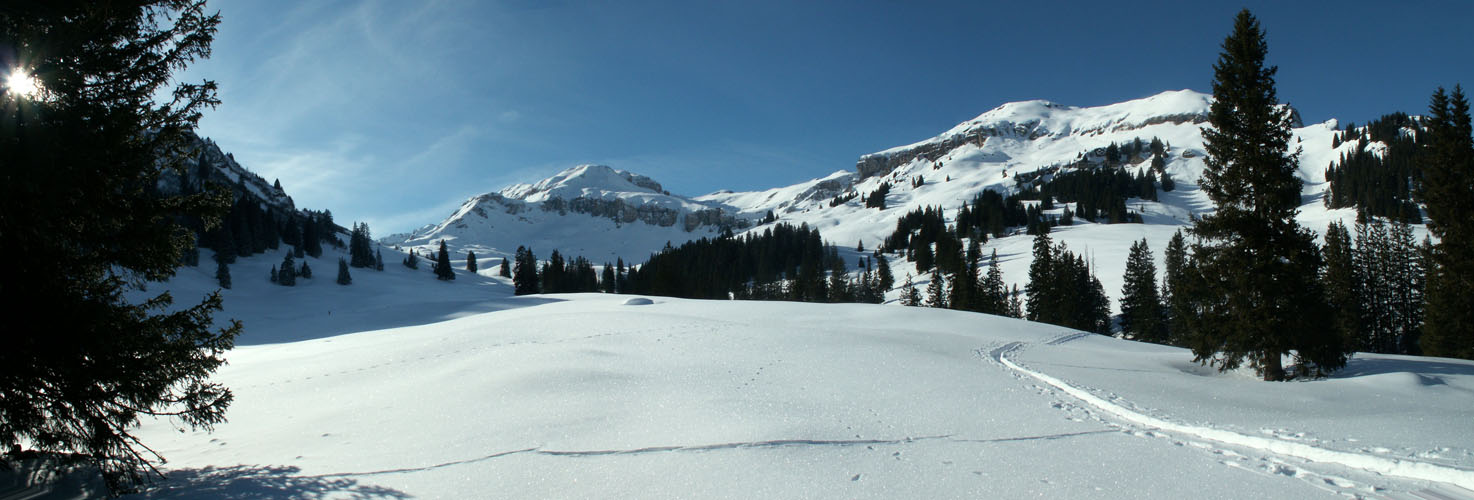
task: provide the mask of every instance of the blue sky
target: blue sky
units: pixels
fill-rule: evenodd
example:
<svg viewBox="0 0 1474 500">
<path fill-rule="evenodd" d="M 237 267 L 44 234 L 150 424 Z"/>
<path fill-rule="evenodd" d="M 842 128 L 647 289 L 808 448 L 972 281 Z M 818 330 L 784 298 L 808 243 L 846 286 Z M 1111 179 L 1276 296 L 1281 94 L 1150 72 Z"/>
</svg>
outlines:
<svg viewBox="0 0 1474 500">
<path fill-rule="evenodd" d="M 579 163 L 601 163 L 651 176 L 676 194 L 697 195 L 720 189 L 748 190 L 787 185 L 852 167 L 858 156 L 932 136 L 1005 102 L 1040 98 L 1076 106 L 1102 105 L 1178 89 L 1210 90 L 1213 61 L 1238 9 L 1247 4 L 1267 29 L 1271 64 L 1279 65 L 1279 95 L 1312 123 L 1332 118 L 1362 122 L 1392 111 L 1422 113 L 1435 86 L 1474 85 L 1473 2 L 1458 0 L 1390 2 L 1045 2 L 589 1 L 319 1 L 213 0 L 224 19 L 210 59 L 196 63 L 183 77 L 216 79 L 224 104 L 202 120 L 201 131 L 266 179 L 279 179 L 301 207 L 332 210 L 339 222 L 368 221 L 379 236 L 437 222 L 470 196 L 541 178 Z"/>
</svg>

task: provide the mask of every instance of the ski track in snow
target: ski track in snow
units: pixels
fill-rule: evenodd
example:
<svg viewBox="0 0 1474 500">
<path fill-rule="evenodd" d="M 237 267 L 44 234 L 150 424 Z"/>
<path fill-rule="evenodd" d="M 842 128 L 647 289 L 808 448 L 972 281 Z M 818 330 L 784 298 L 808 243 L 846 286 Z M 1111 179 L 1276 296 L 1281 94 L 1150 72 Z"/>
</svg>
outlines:
<svg viewBox="0 0 1474 500">
<path fill-rule="evenodd" d="M 1054 377 L 1019 365 L 1008 358 L 1008 354 L 1020 352 L 1029 345 L 1024 342 L 1009 342 L 999 346 L 977 350 L 985 359 L 1014 372 L 1017 377 L 1026 382 L 1031 378 L 1047 385 L 1033 387 L 1043 393 L 1052 388 L 1120 420 L 1114 421 L 1091 415 L 1104 423 L 1119 427 L 1132 436 L 1170 438 L 1175 446 L 1193 446 L 1230 459 L 1221 462 L 1228 466 L 1254 471 L 1255 467 L 1246 465 L 1250 458 L 1231 450 L 1204 443 L 1177 439 L 1172 435 L 1193 437 L 1264 453 L 1256 472 L 1304 479 L 1321 488 L 1358 498 L 1370 493 L 1379 498 L 1419 498 L 1433 500 L 1451 500 L 1474 499 L 1474 471 L 1424 462 L 1321 448 L 1304 443 L 1268 437 L 1252 436 L 1213 427 L 1177 423 L 1129 409 L 1131 403 L 1113 395 L 1106 399 Z M 1343 466 L 1360 472 L 1440 483 L 1409 495 L 1388 496 L 1380 487 L 1359 485 L 1349 479 L 1306 470 L 1294 464 L 1294 460 Z M 1043 345 L 1059 345 L 1094 334 L 1078 332 L 1046 340 Z M 1077 409 L 1073 404 L 1057 401 L 1052 405 L 1063 410 Z M 1143 426 L 1146 430 L 1130 428 Z"/>
<path fill-rule="evenodd" d="M 956 438 L 951 435 L 908 437 L 897 439 L 865 439 L 843 440 L 788 439 L 691 445 L 658 446 L 626 449 L 584 450 L 547 450 L 540 448 L 528 448 L 499 452 L 484 456 L 419 467 L 411 467 L 362 472 L 331 473 L 303 476 L 313 478 L 351 477 L 420 472 L 454 466 L 471 464 L 504 457 L 526 454 L 561 457 L 589 457 L 681 452 L 704 452 L 743 449 L 798 447 L 842 447 L 886 445 L 903 445 L 926 441 L 940 441 L 976 444 L 1054 440 L 1100 434 L 1116 433 L 1118 430 L 1101 430 L 1053 434 L 1007 437 L 988 439 L 972 439 Z"/>
</svg>

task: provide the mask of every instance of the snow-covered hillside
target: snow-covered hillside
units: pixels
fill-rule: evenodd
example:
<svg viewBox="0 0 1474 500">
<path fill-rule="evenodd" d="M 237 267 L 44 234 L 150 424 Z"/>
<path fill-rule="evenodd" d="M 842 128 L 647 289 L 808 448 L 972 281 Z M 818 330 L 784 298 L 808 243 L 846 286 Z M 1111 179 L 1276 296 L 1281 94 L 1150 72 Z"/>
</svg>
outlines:
<svg viewBox="0 0 1474 500">
<path fill-rule="evenodd" d="M 443 239 L 456 254 L 474 251 L 479 256 L 513 257 L 518 246 L 527 246 L 545 258 L 553 249 L 570 256 L 584 256 L 597 263 L 613 262 L 618 258 L 640 262 L 669 242 L 676 244 L 702 237 L 711 237 L 726 229 L 743 229 L 748 223 L 731 216 L 730 208 L 669 194 L 654 179 L 600 165 L 579 165 L 534 184 L 519 184 L 469 199 L 447 219 L 406 234 L 391 235 L 380 240 L 384 244 L 402 248 L 435 249 Z"/>
<path fill-rule="evenodd" d="M 1204 169 L 1202 136 L 1212 96 L 1189 90 L 1178 90 L 1117 104 L 1082 108 L 1035 100 L 1001 105 L 932 138 L 861 157 L 855 168 L 793 185 L 752 192 L 721 191 L 692 198 L 664 195 L 650 179 L 603 167 L 580 166 L 533 185 L 519 185 L 473 199 L 446 221 L 405 236 L 386 239 L 391 244 L 427 247 L 444 238 L 458 254 L 470 249 L 481 255 L 508 255 L 519 245 L 529 245 L 544 256 L 553 248 L 570 255 L 586 255 L 596 263 L 620 257 L 637 263 L 662 246 L 713 235 L 720 225 L 700 225 L 688 232 L 684 223 L 667 226 L 622 222 L 613 217 L 557 208 L 547 200 L 593 199 L 616 203 L 626 215 L 648 206 L 647 212 L 717 213 L 740 233 L 744 224 L 753 224 L 771 212 L 782 222 L 817 227 L 829 242 L 850 249 L 862 242 L 872 250 L 895 229 L 898 218 L 917 208 L 940 206 L 950 221 L 963 204 L 989 188 L 1007 195 L 1018 191 L 1018 176 L 1073 168 L 1081 159 L 1099 164 L 1108 145 L 1158 139 L 1166 144 L 1165 171 L 1176 183 L 1175 191 L 1159 193 L 1158 201 L 1130 199 L 1127 208 L 1142 215 L 1144 224 L 1097 224 L 1078 219 L 1074 225 L 1056 228 L 1051 236 L 1092 260 L 1095 272 L 1112 298 L 1118 297 L 1130 242 L 1146 238 L 1160 264 L 1167 241 L 1194 216 L 1210 212 L 1214 207 L 1196 185 Z M 1300 149 L 1298 175 L 1304 183 L 1300 223 L 1321 233 L 1331 220 L 1354 220 L 1352 209 L 1327 210 L 1320 199 L 1328 188 L 1323 172 L 1332 160 L 1356 147 L 1349 143 L 1332 149 L 1335 120 L 1297 128 L 1292 146 Z M 998 249 L 1007 283 L 1025 286 L 1032 239 L 1019 228 L 1015 235 L 992 239 L 984 247 L 984 255 Z M 866 208 L 861 199 L 888 183 L 885 209 Z M 1149 155 L 1128 159 L 1125 169 L 1138 174 L 1150 168 Z M 915 269 L 892 256 L 898 283 Z M 832 199 L 853 197 L 833 207 Z M 1419 226 L 1418 238 L 1427 232 Z"/>
<path fill-rule="evenodd" d="M 332 253 L 309 261 L 320 276 L 293 289 L 267 283 L 270 256 L 247 257 L 233 266 L 236 287 L 227 292 L 226 313 L 244 319 L 248 329 L 217 378 L 236 391 L 228 422 L 212 433 L 178 432 L 166 421 L 147 422 L 140 437 L 170 460 L 164 468 L 171 480 L 144 498 L 631 498 L 1370 498 L 1432 498 L 1474 494 L 1474 362 L 1360 354 L 1334 379 L 1274 384 L 1194 366 L 1188 351 L 1072 332 L 1058 327 L 972 313 L 888 306 L 680 300 L 655 297 L 649 305 L 626 305 L 627 295 L 513 296 L 501 279 L 460 273 L 452 283 L 392 263 L 384 272 L 356 270 L 350 287 L 331 283 Z M 169 286 L 180 299 L 214 288 L 206 269 L 187 268 Z"/>
</svg>

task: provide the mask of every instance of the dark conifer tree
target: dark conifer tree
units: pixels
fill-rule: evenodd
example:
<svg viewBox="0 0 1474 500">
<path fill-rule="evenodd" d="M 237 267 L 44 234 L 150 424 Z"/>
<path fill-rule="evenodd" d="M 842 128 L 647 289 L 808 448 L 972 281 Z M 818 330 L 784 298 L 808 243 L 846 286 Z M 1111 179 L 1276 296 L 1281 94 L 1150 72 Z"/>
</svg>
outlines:
<svg viewBox="0 0 1474 500">
<path fill-rule="evenodd" d="M 514 294 L 519 295 L 537 294 L 541 292 L 537 267 L 537 260 L 532 250 L 519 245 L 515 255 L 515 269 L 513 270 Z"/>
<path fill-rule="evenodd" d="M 555 249 L 551 253 L 548 261 L 543 265 L 540 275 L 541 289 L 542 293 L 562 293 L 570 291 L 565 288 L 565 262 L 560 252 Z"/>
<path fill-rule="evenodd" d="M 1361 290 L 1362 280 L 1359 275 L 1356 254 L 1349 231 L 1337 220 L 1327 227 L 1323 252 L 1325 263 L 1321 277 L 1332 316 L 1329 320 L 1342 337 L 1349 340 L 1358 340 L 1367 337 L 1362 330 L 1363 306 Z"/>
<path fill-rule="evenodd" d="M 301 245 L 293 246 L 292 252 L 291 252 L 294 257 L 300 259 L 306 258 L 306 253 Z"/>
<path fill-rule="evenodd" d="M 296 266 L 292 255 L 289 253 L 285 255 L 277 273 L 277 284 L 284 286 L 295 286 L 296 282 Z"/>
<path fill-rule="evenodd" d="M 1181 340 L 1187 332 L 1186 319 L 1191 313 L 1190 298 L 1186 293 L 1179 294 L 1179 290 L 1184 290 L 1188 260 L 1185 239 L 1180 229 L 1174 233 L 1164 253 L 1164 273 L 1162 291 L 1164 310 L 1167 319 L 1169 344 L 1181 346 Z"/>
<path fill-rule="evenodd" d="M 270 272 L 269 279 L 271 283 L 278 283 L 279 279 L 277 267 L 274 264 Z"/>
<path fill-rule="evenodd" d="M 228 265 L 225 262 L 217 260 L 217 270 L 215 276 L 220 287 L 224 289 L 230 289 L 232 285 L 230 273 Z"/>
<path fill-rule="evenodd" d="M 468 272 L 473 273 L 477 273 L 477 259 L 473 251 L 468 251 L 466 258 L 466 268 Z"/>
<path fill-rule="evenodd" d="M 853 298 L 847 279 L 848 277 L 848 272 L 844 263 L 843 259 L 835 258 L 831 259 L 831 268 L 829 272 L 828 295 L 828 302 L 835 303 L 850 302 Z"/>
<path fill-rule="evenodd" d="M 1053 243 L 1047 234 L 1037 234 L 1033 243 L 1032 259 L 1028 275 L 1029 280 L 1026 289 L 1027 318 L 1031 321 L 1044 321 L 1040 318 L 1052 317 L 1053 313 L 1047 311 L 1053 291 L 1048 286 L 1054 273 L 1053 267 Z"/>
<path fill-rule="evenodd" d="M 185 266 L 196 267 L 199 265 L 199 248 L 197 242 L 190 244 L 183 252 L 181 258 L 181 264 Z"/>
<path fill-rule="evenodd" d="M 373 251 L 373 245 L 369 229 L 366 223 L 355 223 L 350 234 L 349 252 L 350 256 L 350 265 L 354 267 L 376 267 L 378 261 Z"/>
<path fill-rule="evenodd" d="M 298 271 L 298 277 L 309 279 L 313 278 L 312 277 L 311 269 L 306 260 L 304 259 Z"/>
<path fill-rule="evenodd" d="M 384 271 L 384 266 L 381 249 L 376 249 L 375 254 L 375 269 L 378 271 Z"/>
<path fill-rule="evenodd" d="M 338 285 L 348 285 L 352 283 L 352 279 L 349 270 L 349 265 L 347 260 L 340 258 L 339 260 L 338 273 L 336 281 Z"/>
<path fill-rule="evenodd" d="M 876 261 L 876 266 L 877 290 L 882 295 L 894 286 L 894 278 L 886 257 L 882 254 L 877 256 Z"/>
<path fill-rule="evenodd" d="M 1120 322 L 1122 333 L 1129 338 L 1147 342 L 1164 343 L 1168 340 L 1166 323 L 1157 286 L 1155 262 L 1145 239 L 1133 243 L 1127 261 L 1122 292 Z"/>
<path fill-rule="evenodd" d="M 320 230 L 318 223 L 315 217 L 308 217 L 303 221 L 302 238 L 302 244 L 299 248 L 307 255 L 315 258 L 320 256 L 322 252 L 321 242 L 324 236 Z"/>
<path fill-rule="evenodd" d="M 450 261 L 448 250 L 445 241 L 441 240 L 433 269 L 438 280 L 454 280 L 455 276 Z"/>
<path fill-rule="evenodd" d="M 997 315 L 1008 315 L 1008 292 L 1005 285 L 996 248 L 992 252 L 987 272 L 982 282 L 980 291 L 983 301 L 980 312 Z"/>
<path fill-rule="evenodd" d="M 233 230 L 228 227 L 229 221 L 229 217 L 223 218 L 220 226 L 206 233 L 205 238 L 210 242 L 209 247 L 215 250 L 216 260 L 222 260 L 228 264 L 234 263 L 238 256 L 234 238 L 232 234 Z"/>
<path fill-rule="evenodd" d="M 934 267 L 934 255 L 931 243 L 919 238 L 911 240 L 916 244 L 913 251 L 913 259 L 918 272 L 926 272 L 930 270 Z"/>
<path fill-rule="evenodd" d="M 239 322 L 213 320 L 223 303 L 218 291 L 200 298 L 148 293 L 145 284 L 170 279 L 195 235 L 175 221 L 198 220 L 208 232 L 229 209 L 230 196 L 214 190 L 171 197 L 154 189 L 168 173 L 183 173 L 193 155 L 190 133 L 204 110 L 217 105 L 214 82 L 183 83 L 174 73 L 207 54 L 220 17 L 207 14 L 203 2 L 138 1 L 134 2 L 8 2 L 0 10 L 0 38 L 7 69 L 31 73 L 42 93 L 39 98 L 0 91 L 0 253 L 5 261 L 0 296 L 8 314 L 0 360 L 0 452 L 33 451 L 85 462 L 99 470 L 110 493 L 122 494 L 141 482 L 160 458 L 133 434 L 141 416 L 162 416 L 195 430 L 223 422 L 233 394 L 210 379 L 241 330 Z"/>
<path fill-rule="evenodd" d="M 501 277 L 508 278 L 512 277 L 510 265 L 507 258 L 503 256 L 501 264 L 499 267 L 499 274 Z"/>
<path fill-rule="evenodd" d="M 1210 126 L 1202 131 L 1207 154 L 1201 187 L 1217 207 L 1215 213 L 1196 219 L 1192 232 L 1202 240 L 1194 249 L 1195 266 L 1204 280 L 1200 295 L 1194 294 L 1196 314 L 1188 318 L 1191 330 L 1188 342 L 1197 360 L 1231 371 L 1247 360 L 1268 382 L 1286 379 L 1280 356 L 1294 352 L 1300 365 L 1317 376 L 1344 366 L 1347 358 L 1343 342 L 1324 320 L 1327 311 L 1318 277 L 1320 258 L 1312 233 L 1300 227 L 1294 219 L 1300 201 L 1301 183 L 1296 174 L 1299 153 L 1288 150 L 1294 121 L 1290 110 L 1279 105 L 1273 80 L 1276 68 L 1263 65 L 1268 50 L 1258 21 L 1245 9 L 1237 15 L 1233 33 L 1226 38 L 1219 61 L 1215 64 L 1214 99 L 1210 112 Z"/>
<path fill-rule="evenodd" d="M 412 249 L 407 252 L 406 258 L 402 262 L 404 266 L 413 269 L 418 269 L 418 262 L 419 258 L 413 249 Z"/>
<path fill-rule="evenodd" d="M 915 307 L 922 305 L 922 299 L 920 293 L 915 287 L 910 274 L 908 273 L 902 287 L 903 288 L 902 295 L 900 300 L 902 305 Z"/>
<path fill-rule="evenodd" d="M 945 281 L 939 269 L 934 267 L 931 273 L 930 282 L 927 288 L 926 306 L 936 308 L 947 308 L 947 302 Z"/>
<path fill-rule="evenodd" d="M 1023 311 L 1022 294 L 1016 285 L 1013 285 L 1012 291 L 1008 293 L 1007 306 L 1004 315 L 1015 318 L 1023 319 L 1024 315 Z"/>
<path fill-rule="evenodd" d="M 1474 144 L 1469 105 L 1461 87 L 1456 86 L 1450 95 L 1441 87 L 1433 94 L 1430 105 L 1429 140 L 1419 193 L 1426 206 L 1430 230 L 1440 241 L 1433 246 L 1427 281 L 1427 305 L 1421 348 L 1426 355 L 1474 359 L 1474 296 L 1470 287 L 1474 280 L 1474 204 Z"/>
<path fill-rule="evenodd" d="M 614 267 L 610 264 L 606 262 L 603 267 L 601 281 L 603 293 L 616 293 L 615 287 L 617 281 L 615 276 Z"/>
</svg>

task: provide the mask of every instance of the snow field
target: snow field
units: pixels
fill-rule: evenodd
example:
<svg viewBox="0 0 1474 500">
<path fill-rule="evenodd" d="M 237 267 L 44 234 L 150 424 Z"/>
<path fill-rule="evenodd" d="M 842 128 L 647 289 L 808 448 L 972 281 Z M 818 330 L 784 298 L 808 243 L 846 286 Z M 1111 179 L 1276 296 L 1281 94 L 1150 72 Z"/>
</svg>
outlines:
<svg viewBox="0 0 1474 500">
<path fill-rule="evenodd" d="M 259 345 L 249 339 L 292 337 L 270 328 L 291 328 L 292 322 L 257 321 L 217 377 L 237 393 L 228 421 L 211 434 L 177 431 L 164 420 L 146 424 L 140 435 L 168 458 L 171 481 L 148 497 L 570 497 L 1020 498 L 1344 498 L 1346 491 L 1385 494 L 1426 490 L 1431 483 L 1318 470 L 1314 464 L 1288 463 L 1299 475 L 1268 472 L 1253 465 L 1280 459 L 1249 448 L 1183 446 L 1142 433 L 1137 426 L 1108 415 L 1091 417 L 1043 384 L 991 363 L 978 352 L 1017 341 L 1036 346 L 1015 357 L 1051 352 L 1084 367 L 1103 354 L 1107 363 L 1128 358 L 1083 340 L 1052 346 L 1045 343 L 1066 333 L 1057 327 L 969 313 L 881 306 L 653 299 L 650 305 L 624 305 L 628 297 L 591 294 L 507 298 L 504 285 L 463 275 L 450 284 L 404 269 L 402 294 L 433 296 L 436 287 L 486 292 L 485 302 L 442 305 L 472 309 L 466 314 L 437 314 L 425 324 Z M 1215 378 L 1158 367 L 1144 385 L 1162 378 Z M 1252 458 L 1250 466 L 1226 465 L 1225 450 Z M 1234 391 L 1268 412 L 1278 408 L 1246 391 Z M 1453 434 L 1447 428 L 1417 430 L 1428 441 Z M 369 310 L 334 314 L 354 325 Z M 335 301 L 373 293 L 353 286 Z M 1362 434 L 1368 444 L 1395 445 L 1399 442 Z M 1315 429 L 1316 435 L 1333 435 L 1337 428 Z M 1221 406 L 1204 413 L 1233 413 Z"/>
<path fill-rule="evenodd" d="M 1009 368 L 1039 380 L 1114 416 L 1136 425 L 1248 448 L 1277 455 L 1299 458 L 1314 462 L 1330 463 L 1382 475 L 1444 483 L 1469 489 L 1474 487 L 1474 471 L 1424 462 L 1330 449 L 1287 439 L 1248 435 L 1207 426 L 1182 424 L 1147 415 L 1131 410 L 1056 378 L 1021 366 L 1008 359 L 1008 355 L 1025 347 L 1022 343 L 1015 342 L 990 352 L 991 357 Z M 1353 413 L 1345 417 L 1355 420 L 1360 416 Z M 1059 339 L 1066 341 L 1079 337 L 1070 336 Z"/>
</svg>

